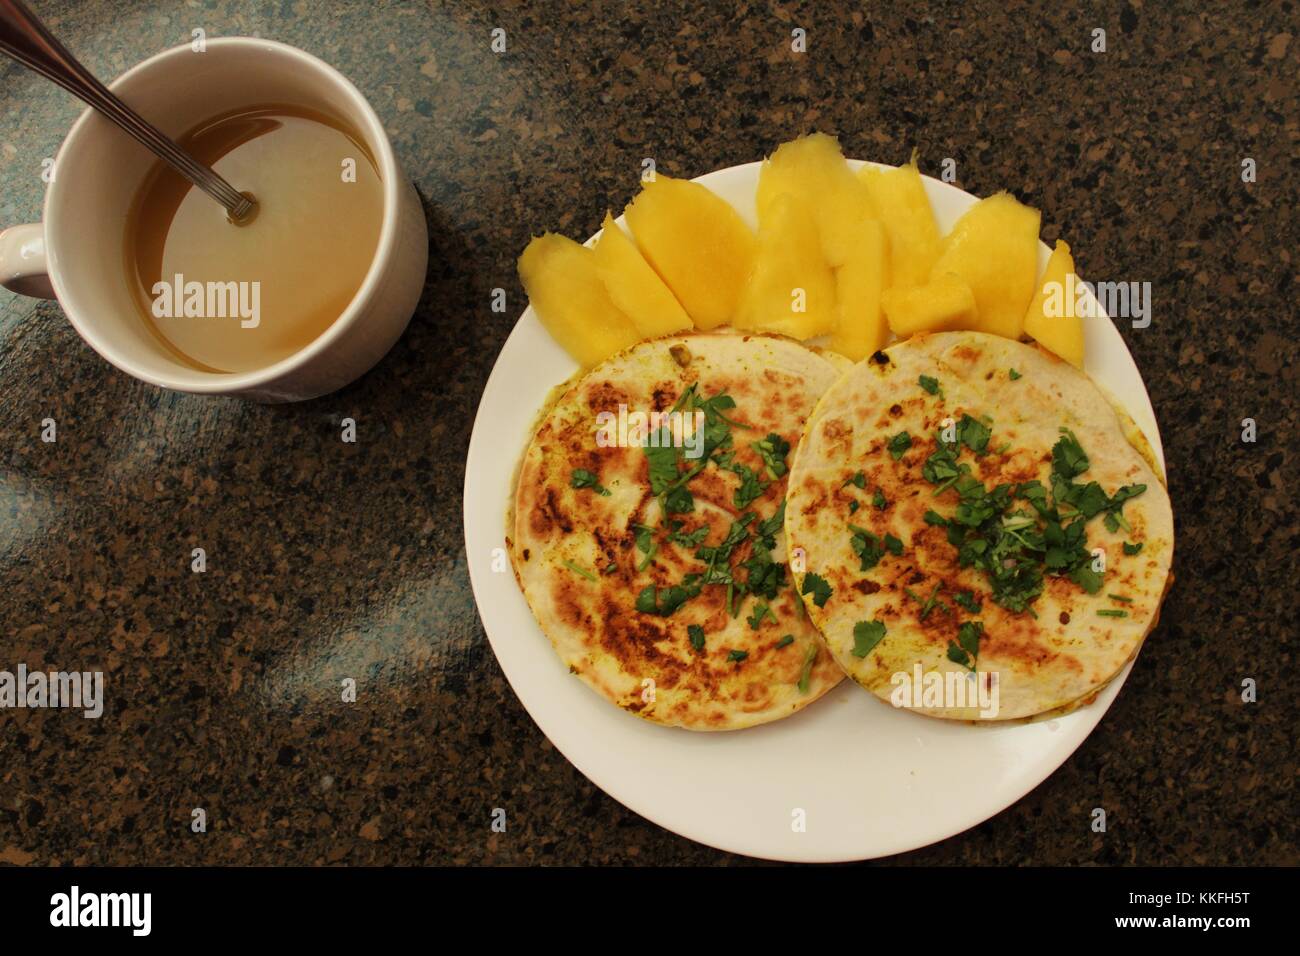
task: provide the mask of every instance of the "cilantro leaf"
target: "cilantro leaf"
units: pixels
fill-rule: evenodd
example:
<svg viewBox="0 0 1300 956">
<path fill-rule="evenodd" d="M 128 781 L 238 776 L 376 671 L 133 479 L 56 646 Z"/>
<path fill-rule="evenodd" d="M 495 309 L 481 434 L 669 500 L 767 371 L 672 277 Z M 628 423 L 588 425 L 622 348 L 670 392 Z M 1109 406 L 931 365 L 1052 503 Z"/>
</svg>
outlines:
<svg viewBox="0 0 1300 956">
<path fill-rule="evenodd" d="M 957 638 L 955 642 L 950 639 L 947 648 L 947 659 L 974 672 L 978 660 L 980 639 L 983 633 L 983 624 L 978 621 L 970 621 L 962 624 L 959 629 Z"/>
<path fill-rule="evenodd" d="M 1067 481 L 1088 470 L 1089 460 L 1074 434 L 1067 429 L 1062 429 L 1063 435 L 1054 446 L 1052 452 L 1054 474 Z"/>
<path fill-rule="evenodd" d="M 1069 578 L 1090 594 L 1095 594 L 1100 591 L 1103 583 L 1103 575 L 1094 571 L 1089 563 L 1084 563 L 1073 569 L 1069 574 Z"/>
<path fill-rule="evenodd" d="M 964 444 L 979 456 L 985 454 L 991 435 L 991 430 L 983 423 L 967 414 L 963 414 L 962 418 L 957 425 L 957 436 L 960 443 Z"/>
<path fill-rule="evenodd" d="M 759 454 L 769 478 L 775 480 L 786 474 L 788 469 L 785 459 L 790 450 L 791 445 L 780 436 L 771 432 L 764 440 L 752 443 L 751 447 Z"/>
<path fill-rule="evenodd" d="M 870 621 L 860 621 L 855 624 L 853 630 L 854 646 L 851 652 L 855 657 L 864 658 L 879 644 L 886 634 L 886 628 L 883 622 L 876 620 Z"/>
<path fill-rule="evenodd" d="M 730 466 L 730 470 L 741 478 L 741 484 L 733 494 L 733 503 L 739 509 L 745 509 L 764 494 L 769 486 L 760 480 L 756 472 L 741 463 L 734 463 Z"/>
<path fill-rule="evenodd" d="M 600 484 L 596 475 L 586 469 L 573 469 L 570 484 L 572 488 L 577 489 L 590 488 L 602 496 L 608 496 L 612 493 Z"/>
<path fill-rule="evenodd" d="M 754 611 L 745 619 L 752 630 L 758 630 L 765 618 L 771 616 L 775 622 L 775 617 L 770 608 L 766 603 L 758 602 L 755 606 Z"/>
<path fill-rule="evenodd" d="M 885 553 L 884 542 L 876 535 L 870 531 L 850 524 L 849 528 L 853 532 L 850 542 L 851 549 L 860 558 L 860 571 L 870 570 L 877 565 Z"/>
<path fill-rule="evenodd" d="M 804 577 L 801 593 L 805 595 L 811 594 L 815 605 L 819 608 L 824 607 L 832 592 L 832 588 L 824 578 L 812 572 L 807 572 Z"/>
</svg>

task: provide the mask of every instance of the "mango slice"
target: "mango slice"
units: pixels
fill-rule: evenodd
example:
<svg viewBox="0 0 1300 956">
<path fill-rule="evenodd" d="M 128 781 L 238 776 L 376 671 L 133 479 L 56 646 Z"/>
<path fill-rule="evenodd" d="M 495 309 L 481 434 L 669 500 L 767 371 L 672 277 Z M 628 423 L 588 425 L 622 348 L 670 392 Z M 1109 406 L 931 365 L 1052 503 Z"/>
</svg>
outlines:
<svg viewBox="0 0 1300 956">
<path fill-rule="evenodd" d="M 595 252 L 563 236 L 547 233 L 531 240 L 517 262 L 519 274 L 532 305 L 542 323 L 563 348 L 584 367 L 590 367 L 641 340 L 632 321 L 615 306 L 597 272 Z"/>
<path fill-rule="evenodd" d="M 815 133 L 780 145 L 762 167 L 756 198 L 760 230 L 773 214 L 776 202 L 783 193 L 792 196 L 812 214 L 817 224 L 826 261 L 834 268 L 842 264 L 851 256 L 856 226 L 863 220 L 875 217 L 866 187 L 849 168 L 836 138 L 825 134 Z"/>
<path fill-rule="evenodd" d="M 928 285 L 902 288 L 891 288 L 882 295 L 881 304 L 890 328 L 901 338 L 917 333 L 971 329 L 976 327 L 977 308 L 976 299 L 969 285 L 959 275 L 937 275 Z"/>
<path fill-rule="evenodd" d="M 890 248 L 885 226 L 878 220 L 865 220 L 857 226 L 858 235 L 849 257 L 836 271 L 836 320 L 829 344 L 830 348 L 856 362 L 882 348 L 890 333 L 880 305 L 889 271 Z"/>
<path fill-rule="evenodd" d="M 757 240 L 753 232 L 730 205 L 701 185 L 658 174 L 624 211 L 637 246 L 699 329 L 709 330 L 732 320 L 753 263 Z"/>
<path fill-rule="evenodd" d="M 940 235 L 914 155 L 910 163 L 894 170 L 884 170 L 869 166 L 862 167 L 858 173 L 867 190 L 874 208 L 884 226 L 890 249 L 890 272 L 888 286 L 898 288 L 926 284 L 940 251 Z"/>
<path fill-rule="evenodd" d="M 1074 296 L 1067 298 L 1067 277 L 1076 271 L 1068 244 L 1059 239 L 1049 259 L 1038 291 L 1025 314 L 1024 331 L 1051 352 L 1082 370 L 1084 359 L 1084 334 L 1082 317 L 1076 314 Z"/>
<path fill-rule="evenodd" d="M 753 268 L 734 322 L 737 328 L 779 333 L 799 339 L 807 339 L 829 332 L 835 323 L 835 276 L 823 256 L 816 222 L 805 206 L 792 195 L 783 194 L 775 199 L 759 232 L 759 242 Z"/>
<path fill-rule="evenodd" d="M 952 273 L 963 279 L 975 297 L 977 312 L 976 329 L 1014 339 L 1020 338 L 1027 308 L 1034 293 L 1037 274 L 1039 211 L 1021 204 L 1009 194 L 1000 193 L 980 201 L 962 216 L 945 239 L 939 257 L 931 269 L 931 278 Z"/>
<path fill-rule="evenodd" d="M 603 224 L 603 231 L 594 248 L 596 270 L 615 306 L 628 316 L 641 338 L 648 339 L 692 328 L 693 323 L 672 292 L 645 259 L 630 238 L 607 211 Z"/>
</svg>

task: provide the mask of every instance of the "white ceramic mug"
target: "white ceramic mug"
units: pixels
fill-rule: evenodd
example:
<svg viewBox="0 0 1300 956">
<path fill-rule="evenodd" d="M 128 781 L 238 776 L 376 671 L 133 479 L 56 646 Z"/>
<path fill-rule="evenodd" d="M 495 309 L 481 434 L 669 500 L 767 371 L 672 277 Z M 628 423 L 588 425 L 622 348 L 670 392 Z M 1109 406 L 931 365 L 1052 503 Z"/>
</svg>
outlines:
<svg viewBox="0 0 1300 956">
<path fill-rule="evenodd" d="M 74 328 L 101 356 L 128 374 L 162 387 L 193 393 L 236 395 L 267 403 L 300 400 L 326 394 L 359 377 L 379 361 L 405 330 L 423 289 L 428 253 L 427 227 L 418 195 L 401 171 L 379 117 L 352 83 L 326 63 L 294 47 L 257 38 L 214 38 L 199 52 L 188 45 L 167 50 L 137 65 L 112 83 L 111 89 L 164 133 L 176 138 L 207 118 L 243 107 L 271 103 L 298 106 L 339 117 L 360 133 L 375 160 L 383 187 L 383 217 L 377 250 L 364 282 L 344 312 L 316 340 L 284 360 L 249 373 L 202 372 L 180 363 L 161 347 L 143 321 L 124 267 L 124 231 L 128 210 L 156 157 L 108 120 L 88 108 L 75 123 L 58 152 L 46 195 L 43 224 L 15 226 L 0 233 L 0 283 L 14 292 L 58 299 Z"/>
</svg>

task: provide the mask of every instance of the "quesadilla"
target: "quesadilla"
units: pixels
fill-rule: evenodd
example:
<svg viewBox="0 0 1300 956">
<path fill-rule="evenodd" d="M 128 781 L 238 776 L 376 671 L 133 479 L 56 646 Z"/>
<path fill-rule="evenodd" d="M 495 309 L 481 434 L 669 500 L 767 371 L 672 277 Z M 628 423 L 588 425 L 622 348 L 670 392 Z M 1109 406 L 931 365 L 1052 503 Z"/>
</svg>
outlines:
<svg viewBox="0 0 1300 956">
<path fill-rule="evenodd" d="M 511 556 L 520 586 L 538 622 L 571 672 L 615 705 L 649 721 L 696 730 L 732 730 L 786 717 L 820 697 L 843 677 L 804 610 L 787 567 L 783 520 L 790 451 L 818 399 L 848 364 L 783 337 L 718 333 L 676 335 L 643 342 L 609 359 L 570 383 L 541 419 L 520 467 L 510 531 Z"/>
<path fill-rule="evenodd" d="M 787 545 L 803 557 L 796 574 L 809 611 L 836 660 L 856 682 L 882 699 L 939 718 L 1008 721 L 1067 707 L 1094 695 L 1134 656 L 1154 624 L 1170 578 L 1174 539 L 1171 504 L 1162 479 L 1131 438 L 1136 428 L 1082 372 L 1038 348 L 984 333 L 952 332 L 915 336 L 861 361 L 824 395 L 809 421 L 793 464 L 786 514 Z M 992 709 L 975 691 L 997 689 Z"/>
</svg>

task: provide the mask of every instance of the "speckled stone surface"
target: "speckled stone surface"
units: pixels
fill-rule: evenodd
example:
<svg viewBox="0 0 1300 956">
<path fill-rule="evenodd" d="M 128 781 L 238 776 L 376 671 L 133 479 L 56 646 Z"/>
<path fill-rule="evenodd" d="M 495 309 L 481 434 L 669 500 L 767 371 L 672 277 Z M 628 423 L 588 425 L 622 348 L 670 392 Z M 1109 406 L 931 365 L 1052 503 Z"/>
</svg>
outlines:
<svg viewBox="0 0 1300 956">
<path fill-rule="evenodd" d="M 1189 864 L 1296 863 L 1296 513 L 1297 295 L 1300 19 L 1292 2 L 1242 4 L 1214 15 L 1194 3 L 1053 4 L 1012 14 L 1006 3 L 735 5 L 290 2 L 99 3 L 34 0 L 33 6 L 101 78 L 203 30 L 210 36 L 254 33 L 300 46 L 344 70 L 376 107 L 425 203 L 432 247 L 426 292 L 408 333 L 374 371 L 337 395 L 279 408 L 163 392 L 119 374 L 80 342 L 56 304 L 0 295 L 0 667 L 105 670 L 107 707 L 99 721 L 60 711 L 0 711 L 0 863 L 509 863 L 721 864 L 746 862 L 682 839 L 636 816 L 599 791 L 548 744 L 503 680 L 469 592 L 461 523 L 462 467 L 479 394 L 523 301 L 513 264 L 529 235 L 548 227 L 582 239 L 631 197 L 644 156 L 685 177 L 758 158 L 782 140 L 815 128 L 839 134 L 850 156 L 900 163 L 918 146 L 926 173 L 955 158 L 960 186 L 981 195 L 1007 188 L 1043 210 L 1045 239 L 1067 236 L 1085 278 L 1152 282 L 1156 307 L 1150 328 L 1121 330 L 1145 378 L 1161 425 L 1178 521 L 1177 585 L 1115 707 L 1065 766 L 1013 807 L 971 831 L 887 863 Z M 40 218 L 42 166 L 80 110 L 70 97 L 13 65 L 0 64 L 0 226 Z M 509 314 L 490 311 L 492 288 L 508 289 Z M 357 703 L 339 702 L 342 677 L 357 678 Z M 358 443 L 340 442 L 339 420 L 356 418 Z M 1108 809 L 1108 833 L 1089 830 L 1094 806 Z M 191 548 L 207 550 L 207 573 L 190 572 Z M 208 833 L 191 833 L 192 808 L 207 810 Z M 1258 681 L 1258 703 L 1241 703 L 1242 679 Z M 494 807 L 508 810 L 508 832 L 491 833 Z M 790 51 L 792 29 L 807 29 L 807 53 Z M 58 443 L 40 441 L 42 419 L 56 419 Z M 1257 161 L 1258 182 L 1240 181 L 1244 157 Z M 1245 417 L 1257 421 L 1258 442 L 1240 441 Z M 1106 29 L 1106 53 L 1091 52 L 1093 28 Z M 491 51 L 493 28 L 506 30 L 507 52 Z"/>
</svg>

